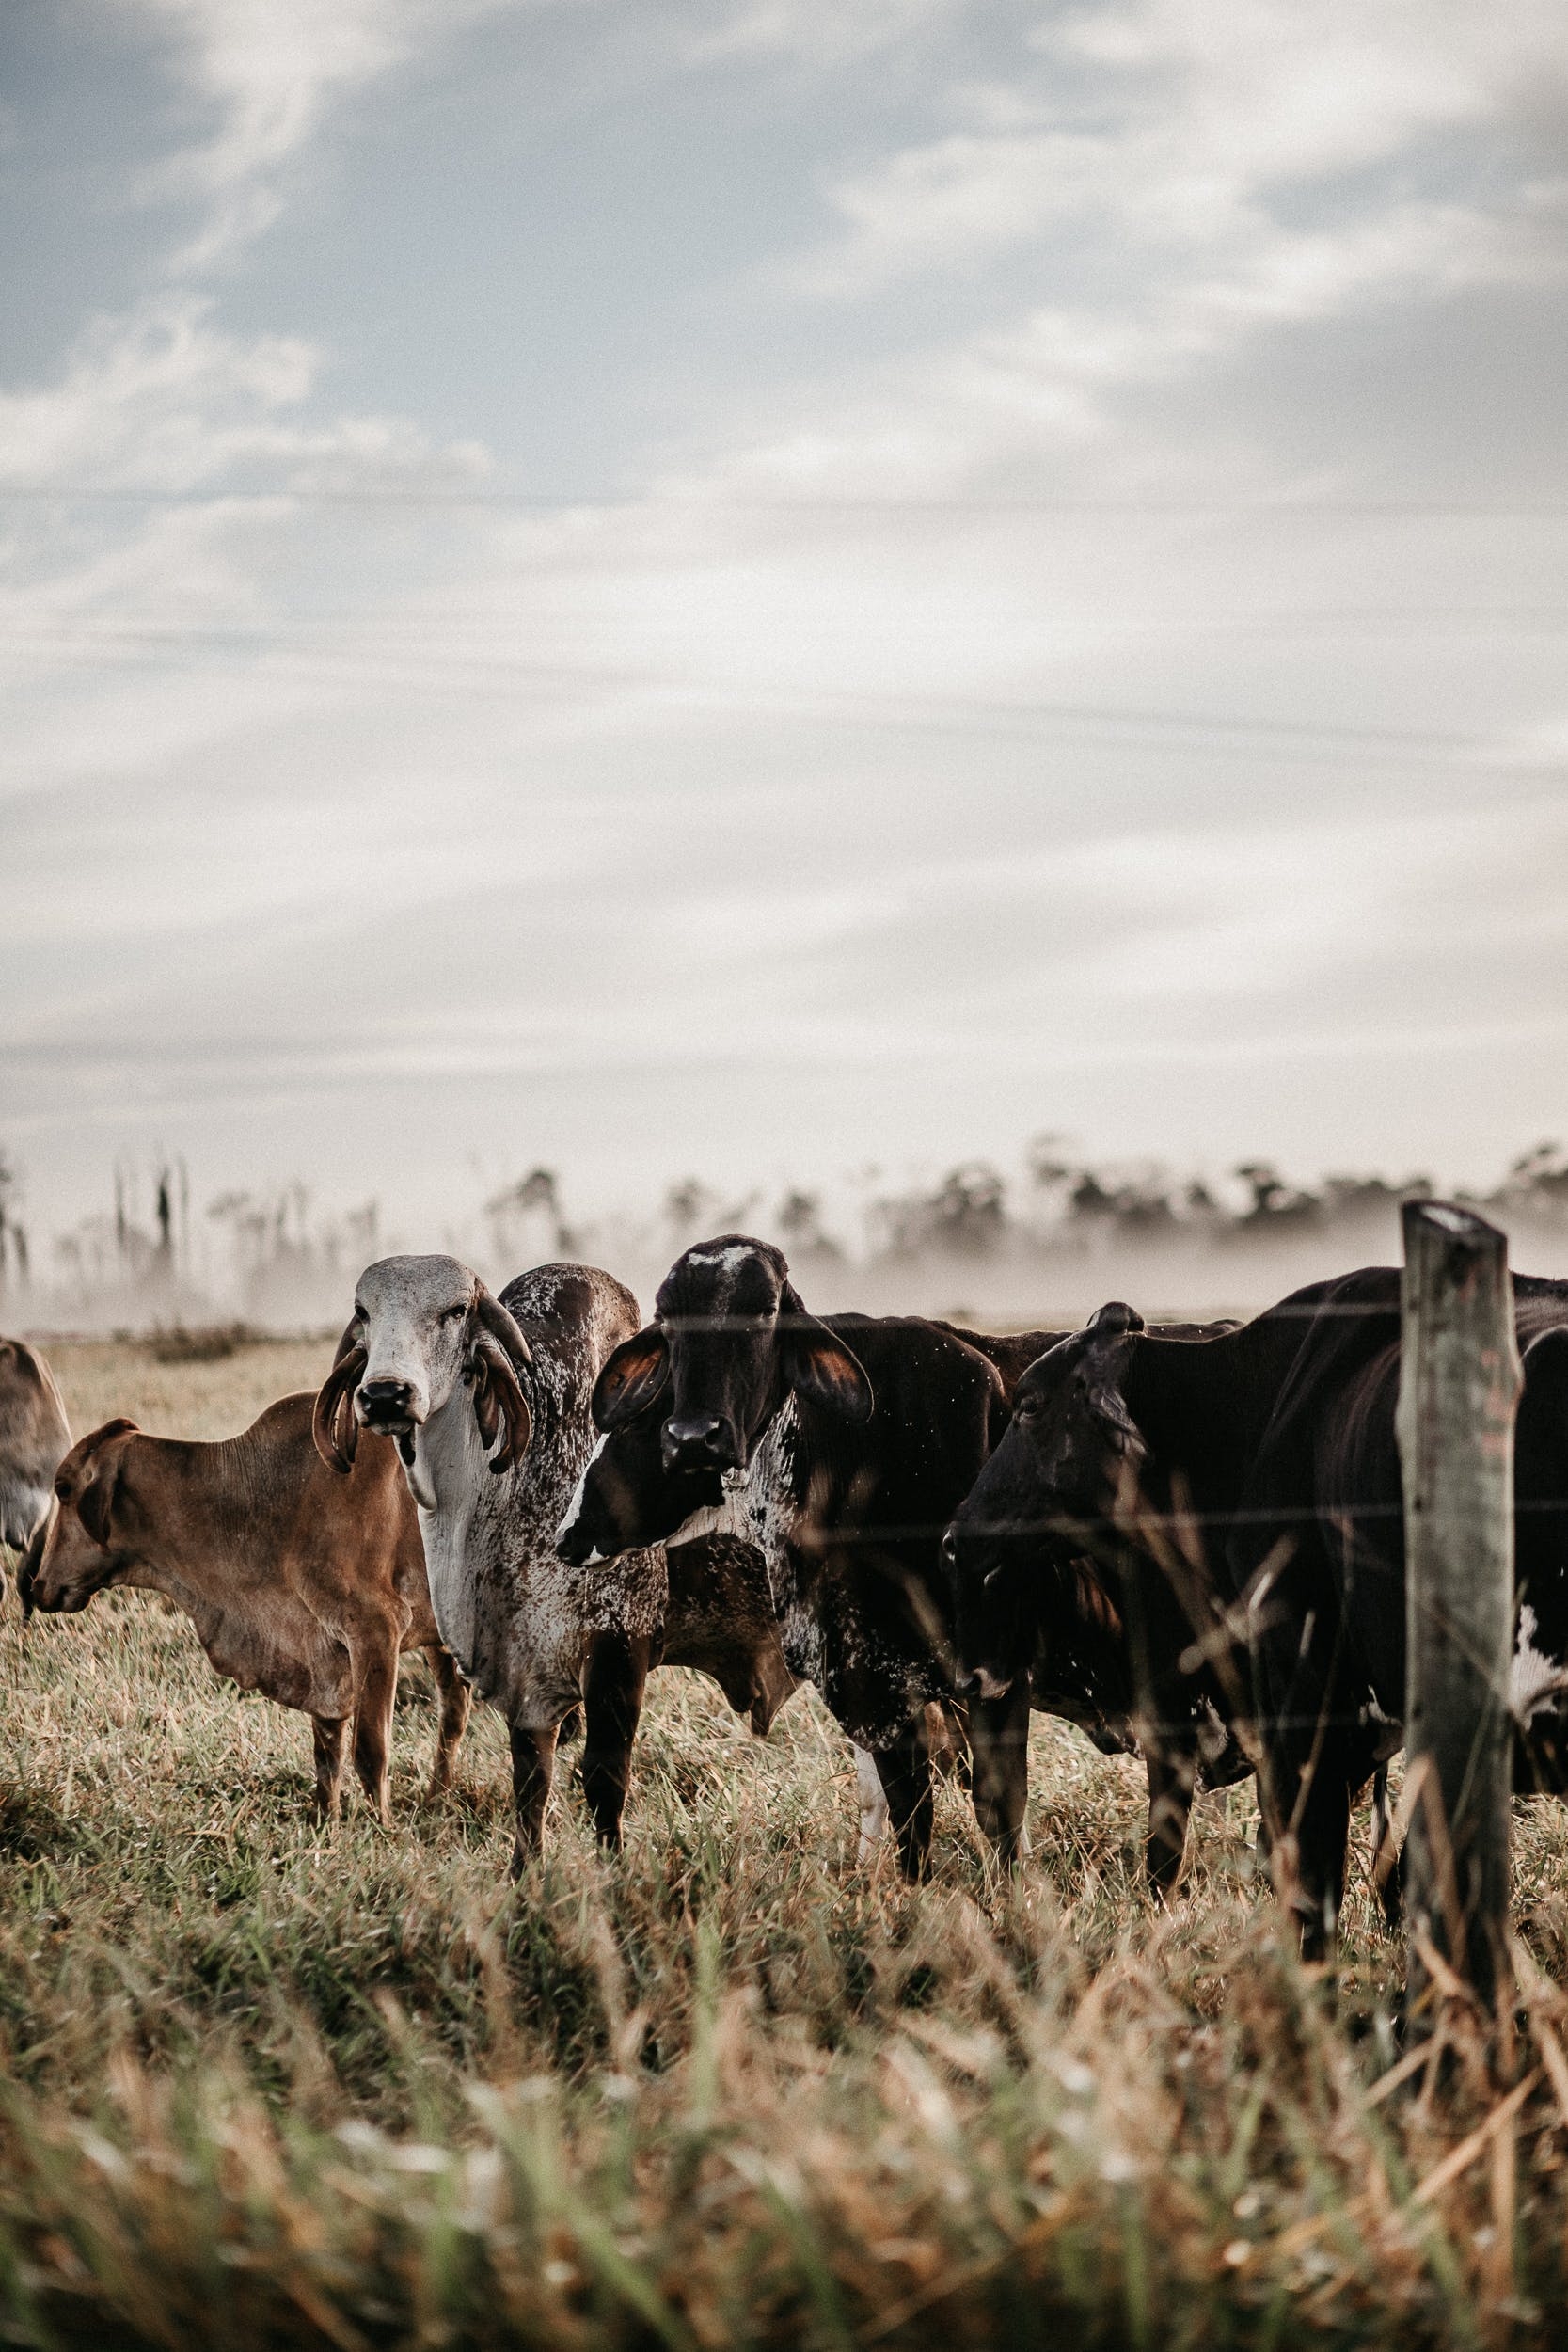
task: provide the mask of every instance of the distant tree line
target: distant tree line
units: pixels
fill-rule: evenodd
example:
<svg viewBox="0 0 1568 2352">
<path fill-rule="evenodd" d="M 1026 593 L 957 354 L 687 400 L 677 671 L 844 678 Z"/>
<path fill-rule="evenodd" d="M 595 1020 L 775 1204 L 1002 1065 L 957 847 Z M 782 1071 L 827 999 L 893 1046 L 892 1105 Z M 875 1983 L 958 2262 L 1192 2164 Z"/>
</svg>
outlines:
<svg viewBox="0 0 1568 2352">
<path fill-rule="evenodd" d="M 1180 1175 L 1155 1162 L 1114 1166 L 1071 1156 L 1049 1135 L 1029 1146 L 1022 1176 L 1011 1181 L 988 1160 L 963 1160 L 930 1185 L 869 1193 L 858 1208 L 859 1237 L 834 1231 L 822 1193 L 793 1185 L 772 1202 L 760 1191 L 726 1195 L 692 1176 L 669 1187 L 654 1215 L 596 1221 L 567 1216 L 559 1173 L 540 1165 L 491 1194 L 467 1220 L 457 1217 L 442 1244 L 507 1272 L 553 1257 L 594 1257 L 647 1269 L 708 1233 L 749 1229 L 777 1239 L 797 1265 L 1024 1258 L 1166 1243 L 1220 1248 L 1279 1237 L 1386 1231 L 1402 1200 L 1433 1189 L 1425 1176 L 1332 1174 L 1300 1184 L 1264 1158 L 1241 1161 L 1222 1179 Z M 325 1216 L 313 1213 L 310 1192 L 297 1182 L 271 1192 L 226 1191 L 212 1200 L 194 1227 L 185 1164 L 160 1154 L 150 1171 L 116 1167 L 111 1206 L 53 1240 L 53 1276 L 41 1276 L 21 1214 L 21 1178 L 15 1163 L 0 1152 L 0 1298 L 18 1300 L 42 1281 L 76 1300 L 120 1298 L 156 1314 L 223 1294 L 259 1319 L 305 1312 L 309 1302 L 335 1295 L 361 1265 L 393 1245 L 377 1201 Z M 1491 1189 L 1454 1194 L 1496 1219 L 1568 1228 L 1568 1151 L 1545 1141 L 1516 1158 Z"/>
</svg>

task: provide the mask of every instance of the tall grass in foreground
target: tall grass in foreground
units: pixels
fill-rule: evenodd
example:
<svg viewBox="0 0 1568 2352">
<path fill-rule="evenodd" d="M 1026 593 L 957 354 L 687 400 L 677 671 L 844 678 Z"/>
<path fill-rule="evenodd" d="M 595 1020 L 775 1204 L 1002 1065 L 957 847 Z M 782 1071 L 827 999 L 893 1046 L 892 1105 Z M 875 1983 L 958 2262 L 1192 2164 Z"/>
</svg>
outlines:
<svg viewBox="0 0 1568 2352">
<path fill-rule="evenodd" d="M 1250 1863 L 1251 1812 L 1241 1791 L 1201 1804 L 1186 1899 L 1159 1915 L 1139 1891 L 1140 1775 L 1049 1724 L 1036 1732 L 1033 1861 L 1015 1882 L 993 1873 L 958 1791 L 942 1792 L 932 1886 L 857 1871 L 847 1754 L 819 1709 L 797 1699 L 762 1746 L 695 1677 L 657 1677 L 621 1859 L 600 1857 L 570 1789 L 555 1804 L 547 1858 L 516 1891 L 503 1883 L 511 1807 L 499 1726 L 479 1721 L 450 1804 L 420 1808 L 435 1719 L 422 1664 L 407 1674 L 398 1721 L 392 1833 L 354 1811 L 331 1836 L 309 1825 L 305 1723 L 216 1683 L 182 1621 L 138 1596 L 107 1596 L 80 1619 L 0 1629 L 0 2339 L 24 2344 L 618 2346 L 1553 2344 L 1568 2305 L 1568 1838 L 1560 1807 L 1520 1808 L 1517 1872 L 1525 1990 L 1518 2049 L 1500 2090 L 1471 2064 L 1458 2010 L 1451 2064 L 1405 2072 L 1389 2026 L 1403 1965 L 1357 1878 L 1336 2002 L 1296 1965 Z M 130 1357 L 117 1375 L 100 1352 L 81 1367 L 138 1410 Z M 230 1387 L 229 1427 L 252 1409 Z"/>
</svg>

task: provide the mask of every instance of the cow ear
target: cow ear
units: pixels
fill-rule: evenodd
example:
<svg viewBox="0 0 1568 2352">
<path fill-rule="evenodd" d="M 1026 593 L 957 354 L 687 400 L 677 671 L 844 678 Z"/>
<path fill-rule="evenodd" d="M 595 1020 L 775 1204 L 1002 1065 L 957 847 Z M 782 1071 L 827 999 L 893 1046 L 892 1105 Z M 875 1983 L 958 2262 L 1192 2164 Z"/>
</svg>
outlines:
<svg viewBox="0 0 1568 2352">
<path fill-rule="evenodd" d="M 600 1370 L 593 1391 L 592 1414 L 595 1426 L 605 1435 L 626 1424 L 651 1405 L 666 1386 L 671 1369 L 668 1342 L 657 1327 L 648 1327 L 616 1348 Z"/>
<path fill-rule="evenodd" d="M 477 1335 L 470 1367 L 477 1422 L 483 1442 L 490 1455 L 488 1467 L 497 1475 L 515 1467 L 529 1446 L 532 1432 L 532 1416 L 519 1381 L 517 1367 L 505 1347 L 483 1327 Z M 502 1436 L 502 1444 L 496 1448 L 497 1436 Z"/>
<path fill-rule="evenodd" d="M 862 1425 L 870 1420 L 875 1405 L 873 1387 L 862 1364 L 846 1343 L 825 1325 L 806 1311 L 791 1285 L 784 1284 L 778 1323 L 785 1381 L 795 1392 L 852 1425 Z"/>
<path fill-rule="evenodd" d="M 84 1442 L 71 1502 L 91 1541 L 101 1549 L 108 1549 L 111 1538 L 113 1511 L 123 1458 L 123 1447 L 111 1442 L 135 1430 L 135 1422 L 121 1417 L 106 1424 Z"/>
<path fill-rule="evenodd" d="M 357 1341 L 358 1318 L 356 1314 L 347 1325 L 335 1352 L 332 1370 L 317 1393 L 312 1411 L 312 1437 L 318 1454 L 328 1467 L 345 1477 L 351 1471 L 356 1452 L 357 1424 L 353 1408 L 353 1395 L 367 1364 L 366 1347 Z"/>
</svg>

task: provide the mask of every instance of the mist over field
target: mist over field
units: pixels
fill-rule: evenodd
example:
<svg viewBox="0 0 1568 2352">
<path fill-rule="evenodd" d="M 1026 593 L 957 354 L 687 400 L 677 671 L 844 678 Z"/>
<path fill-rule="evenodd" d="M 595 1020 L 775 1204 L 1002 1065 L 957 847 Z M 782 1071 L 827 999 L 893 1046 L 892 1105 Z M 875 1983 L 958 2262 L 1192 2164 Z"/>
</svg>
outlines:
<svg viewBox="0 0 1568 2352">
<path fill-rule="evenodd" d="M 404 1250 L 446 1250 L 466 1260 L 496 1288 L 530 1265 L 558 1257 L 599 1263 L 631 1284 L 646 1310 L 668 1264 L 689 1244 L 728 1231 L 752 1232 L 784 1247 L 801 1292 L 818 1311 L 925 1312 L 999 1327 L 1076 1323 L 1108 1297 L 1126 1297 L 1148 1315 L 1249 1313 L 1307 1281 L 1400 1257 L 1399 1202 L 1433 1187 L 1425 1177 L 1339 1176 L 1295 1184 L 1266 1161 L 1247 1161 L 1220 1180 L 1179 1176 L 1154 1163 L 1094 1167 L 1071 1160 L 1047 1136 L 1028 1147 L 1011 1171 L 979 1160 L 961 1163 L 932 1182 L 895 1189 L 871 1172 L 832 1193 L 796 1186 L 725 1191 L 691 1177 L 616 1212 L 579 1214 L 557 1173 L 540 1166 L 437 1221 L 399 1216 L 372 1199 L 343 1213 L 319 1207 L 307 1184 L 200 1198 L 182 1160 L 115 1169 L 106 1208 L 62 1233 L 38 1230 L 14 1170 L 0 1161 L 0 1322 L 42 1333 L 134 1331 L 238 1323 L 274 1333 L 336 1328 L 346 1316 L 358 1270 L 374 1258 Z M 1568 1274 L 1568 1154 L 1543 1144 L 1491 1183 L 1452 1189 L 1509 1230 L 1516 1270 Z"/>
</svg>

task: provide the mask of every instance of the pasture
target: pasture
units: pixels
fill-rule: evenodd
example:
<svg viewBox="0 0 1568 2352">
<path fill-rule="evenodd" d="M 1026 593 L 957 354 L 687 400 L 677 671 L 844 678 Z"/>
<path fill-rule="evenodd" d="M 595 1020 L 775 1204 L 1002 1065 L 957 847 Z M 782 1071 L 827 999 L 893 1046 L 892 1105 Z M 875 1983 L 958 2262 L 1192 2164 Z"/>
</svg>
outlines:
<svg viewBox="0 0 1568 2352">
<path fill-rule="evenodd" d="M 185 1621 L 148 1596 L 107 1594 L 77 1618 L 0 1621 L 0 2339 L 20 2344 L 635 2346 L 1481 2344 L 1560 2342 L 1568 2249 L 1568 1813 L 1549 1802 L 1514 1807 L 1522 2006 L 1506 2096 L 1472 2064 L 1457 2010 L 1446 2064 L 1396 2076 L 1403 1952 L 1370 1897 L 1364 1811 L 1335 1990 L 1298 1963 L 1251 1850 L 1256 1810 L 1245 1788 L 1199 1802 L 1191 1873 L 1164 1914 L 1142 1891 L 1143 1772 L 1036 1719 L 1027 1866 L 1010 1881 L 990 1864 L 961 1790 L 942 1788 L 929 1886 L 859 1868 L 849 1750 L 806 1691 L 758 1743 L 711 1684 L 677 1672 L 654 1677 L 619 1859 L 597 1852 L 568 1774 L 551 1808 L 545 1860 L 509 1886 L 512 1797 L 501 1724 L 477 1710 L 450 1800 L 423 1804 L 436 1715 L 423 1661 L 405 1662 L 395 1727 L 392 1832 L 374 1827 L 356 1790 L 334 1832 L 311 1822 L 308 1722 L 216 1681 Z M 328 1345 L 253 1343 L 218 1361 L 164 1363 L 136 1343 L 51 1346 L 76 1433 L 119 1411 L 163 1434 L 220 1437 L 328 1368 Z"/>
</svg>

